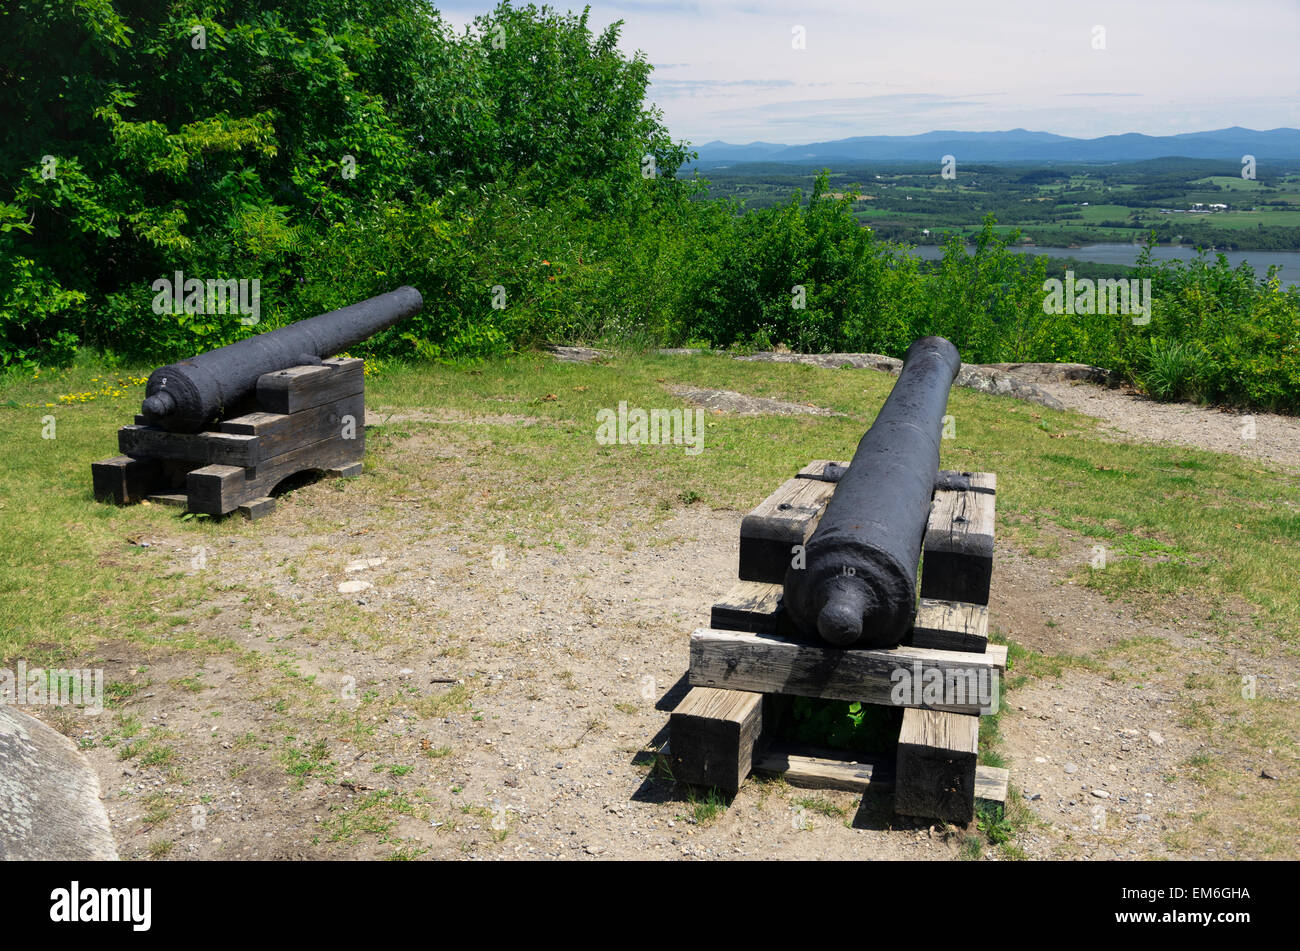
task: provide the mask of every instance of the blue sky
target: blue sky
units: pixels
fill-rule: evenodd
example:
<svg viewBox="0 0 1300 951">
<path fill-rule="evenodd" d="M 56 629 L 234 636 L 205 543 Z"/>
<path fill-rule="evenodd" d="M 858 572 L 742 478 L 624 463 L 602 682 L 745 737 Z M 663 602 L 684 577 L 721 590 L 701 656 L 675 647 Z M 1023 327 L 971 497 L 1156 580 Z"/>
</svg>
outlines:
<svg viewBox="0 0 1300 951">
<path fill-rule="evenodd" d="M 624 19 L 623 47 L 628 53 L 641 49 L 656 67 L 650 98 L 662 109 L 672 135 L 700 144 L 709 141 L 802 143 L 864 135 L 906 135 L 938 129 L 976 131 L 1019 128 L 1089 137 L 1130 131 L 1158 135 L 1239 126 L 1258 129 L 1300 126 L 1300 0 L 964 0 L 867 0 L 861 2 L 742 0 L 699 1 L 591 0 L 593 27 Z M 455 2 L 436 5 L 450 23 L 462 26 L 493 3 Z M 795 28 L 803 27 L 804 49 L 794 49 Z"/>
</svg>

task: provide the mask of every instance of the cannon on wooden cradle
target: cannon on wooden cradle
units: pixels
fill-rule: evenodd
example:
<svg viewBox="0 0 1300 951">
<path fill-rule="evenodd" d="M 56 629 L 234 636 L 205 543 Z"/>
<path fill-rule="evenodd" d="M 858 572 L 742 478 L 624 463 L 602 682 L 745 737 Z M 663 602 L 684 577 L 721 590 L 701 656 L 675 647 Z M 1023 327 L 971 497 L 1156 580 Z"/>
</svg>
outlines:
<svg viewBox="0 0 1300 951">
<path fill-rule="evenodd" d="M 359 474 L 364 453 L 364 367 L 362 359 L 333 357 L 422 309 L 422 296 L 413 287 L 402 288 L 159 368 L 150 375 L 141 412 L 134 424 L 118 430 L 121 455 L 91 465 L 96 499 L 126 503 L 147 499 L 185 506 L 193 512 L 220 516 L 236 510 L 257 518 L 274 508 L 268 493 L 287 478 L 309 470 L 347 476 Z"/>
<path fill-rule="evenodd" d="M 784 606 L 792 623 L 807 636 L 817 636 L 836 646 L 891 647 L 901 643 L 915 619 L 917 570 L 938 474 L 940 441 L 949 390 L 961 366 L 957 349 L 944 338 L 926 337 L 911 344 L 899 377 L 873 425 L 861 440 L 850 466 L 837 475 L 837 486 L 801 556 L 793 559 L 784 577 Z"/>
</svg>

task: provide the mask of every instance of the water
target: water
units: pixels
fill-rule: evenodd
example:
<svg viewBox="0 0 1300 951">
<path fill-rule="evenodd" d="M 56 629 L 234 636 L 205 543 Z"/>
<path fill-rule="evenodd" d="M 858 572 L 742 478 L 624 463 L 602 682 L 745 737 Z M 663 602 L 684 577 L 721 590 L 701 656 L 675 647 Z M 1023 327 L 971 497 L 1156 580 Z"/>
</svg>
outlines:
<svg viewBox="0 0 1300 951">
<path fill-rule="evenodd" d="M 1142 247 L 1125 243 L 1099 243 L 1076 248 L 1068 248 L 1037 246 L 1018 248 L 1026 253 L 1073 259 L 1086 262 L 1132 266 L 1136 261 Z M 1278 274 L 1283 287 L 1300 284 L 1300 251 L 1283 251 L 1256 250 L 1252 251 L 1222 251 L 1230 265 L 1234 266 L 1248 260 L 1258 279 L 1262 278 L 1273 264 L 1281 266 Z M 1196 256 L 1195 249 L 1182 246 L 1160 246 L 1152 249 L 1152 257 L 1156 262 L 1169 260 L 1192 261 Z M 920 246 L 913 249 L 915 255 L 925 260 L 934 260 L 942 257 L 942 248 L 935 246 Z M 1210 261 L 1214 260 L 1215 252 L 1210 252 Z"/>
</svg>

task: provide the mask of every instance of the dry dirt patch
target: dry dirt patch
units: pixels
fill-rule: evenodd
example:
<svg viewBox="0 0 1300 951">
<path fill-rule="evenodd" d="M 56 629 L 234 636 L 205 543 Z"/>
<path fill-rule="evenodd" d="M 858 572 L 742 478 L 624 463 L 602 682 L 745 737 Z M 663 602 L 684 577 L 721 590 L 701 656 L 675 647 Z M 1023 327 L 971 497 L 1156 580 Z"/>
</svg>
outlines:
<svg viewBox="0 0 1300 951">
<path fill-rule="evenodd" d="M 115 642 L 100 652 L 107 680 L 134 687 L 120 708 L 89 727 L 84 719 L 64 724 L 97 768 L 122 857 L 215 858 L 471 857 L 953 858 L 958 840 L 891 814 L 888 799 L 796 790 L 777 782 L 750 781 L 716 822 L 698 825 L 681 789 L 652 777 L 637 755 L 662 743 L 668 714 L 657 706 L 686 670 L 689 635 L 734 580 L 740 511 L 677 503 L 648 523 L 641 518 L 654 501 L 636 481 L 603 487 L 600 504 L 611 520 L 587 544 L 561 549 L 513 544 L 496 518 L 496 493 L 476 492 L 474 432 L 450 433 L 435 472 L 428 470 L 426 433 L 387 442 L 382 470 L 348 483 L 315 483 L 288 494 L 256 532 L 215 545 L 205 558 L 214 598 L 178 613 L 177 634 L 225 639 L 228 648 L 208 655 Z M 1105 649 L 1133 636 L 1174 646 L 1159 684 L 1110 673 L 1105 663 L 1031 681 L 1010 693 L 1002 727 L 1014 787 L 1025 790 L 1035 820 L 1021 845 L 1030 856 L 1159 856 L 1207 807 L 1205 789 L 1183 765 L 1202 743 L 1176 713 L 1177 680 L 1221 661 L 1213 626 L 1194 631 L 1204 651 L 1181 650 L 1189 629 L 1157 623 L 1070 582 L 1079 552 L 1069 549 L 1057 560 L 1032 557 L 1000 547 L 993 625 L 1034 651 Z M 187 570 L 193 540 L 178 534 L 150 546 L 160 572 Z M 396 501 L 384 481 L 409 466 L 419 471 Z M 374 587 L 348 595 L 337 589 L 344 580 L 368 580 Z M 825 809 L 811 812 L 800 803 L 811 795 Z"/>
</svg>

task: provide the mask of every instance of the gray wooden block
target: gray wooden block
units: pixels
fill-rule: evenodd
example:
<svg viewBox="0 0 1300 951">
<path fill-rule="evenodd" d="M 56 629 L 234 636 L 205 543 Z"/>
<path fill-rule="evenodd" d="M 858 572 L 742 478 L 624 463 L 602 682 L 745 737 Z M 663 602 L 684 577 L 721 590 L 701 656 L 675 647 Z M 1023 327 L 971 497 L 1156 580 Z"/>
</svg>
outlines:
<svg viewBox="0 0 1300 951">
<path fill-rule="evenodd" d="M 356 439 L 331 438 L 281 454 L 266 461 L 255 469 L 218 465 L 212 465 L 192 470 L 187 477 L 187 492 L 190 511 L 215 515 L 223 515 L 232 512 L 241 504 L 267 495 L 283 480 L 298 473 L 316 470 L 323 471 L 342 468 L 358 462 L 364 454 L 364 439 L 359 432 Z"/>
<path fill-rule="evenodd" d="M 670 763 L 675 780 L 696 785 L 714 787 L 730 792 L 737 791 L 751 770 L 754 746 L 762 731 L 762 696 L 757 693 L 696 687 L 689 691 L 670 716 Z"/>
<path fill-rule="evenodd" d="M 978 717 L 932 710 L 909 709 L 905 711 L 898 744 L 895 777 L 895 811 L 900 814 L 968 824 L 974 817 L 979 721 Z"/>
<path fill-rule="evenodd" d="M 164 480 L 162 469 L 158 461 L 153 459 L 138 459 L 123 455 L 92 463 L 92 483 L 94 498 L 99 501 L 127 504 L 141 501 L 160 486 Z"/>
<path fill-rule="evenodd" d="M 257 403 L 264 412 L 279 414 L 293 414 L 316 406 L 364 392 L 364 362 L 355 358 L 334 358 L 325 360 L 318 366 L 298 366 L 262 375 L 257 382 Z"/>
<path fill-rule="evenodd" d="M 939 490 L 935 492 L 924 542 L 920 593 L 922 598 L 988 605 L 993 564 L 996 478 L 992 473 L 971 473 L 971 488 L 966 490 Z"/>
<path fill-rule="evenodd" d="M 988 639 L 988 606 L 954 601 L 942 601 L 926 598 L 921 598 L 912 631 L 906 642 L 914 646 L 959 651 L 982 653 L 986 650 Z"/>
<path fill-rule="evenodd" d="M 326 477 L 333 478 L 356 478 L 361 476 L 363 471 L 363 463 L 359 462 L 355 462 L 341 467 L 327 469 L 324 473 Z"/>
<path fill-rule="evenodd" d="M 162 458 L 187 461 L 199 464 L 217 464 L 255 466 L 258 462 L 258 447 L 256 437 L 216 432 L 184 433 L 173 433 L 157 427 L 133 425 L 120 428 L 118 432 L 119 448 L 122 453 L 138 458 Z"/>
<path fill-rule="evenodd" d="M 712 606 L 710 622 L 711 628 L 721 630 L 749 631 L 759 633 L 778 633 L 778 613 L 783 589 L 780 584 L 740 581 L 735 584 L 722 599 Z"/>
<path fill-rule="evenodd" d="M 238 513 L 249 520 L 254 521 L 272 514 L 275 508 L 275 499 L 271 497 L 261 497 L 237 506 Z"/>
<path fill-rule="evenodd" d="M 743 581 L 782 583 L 793 556 L 792 548 L 805 543 L 814 530 L 834 489 L 834 484 L 814 479 L 793 478 L 788 480 L 742 520 L 740 537 L 738 577 Z"/>
</svg>

